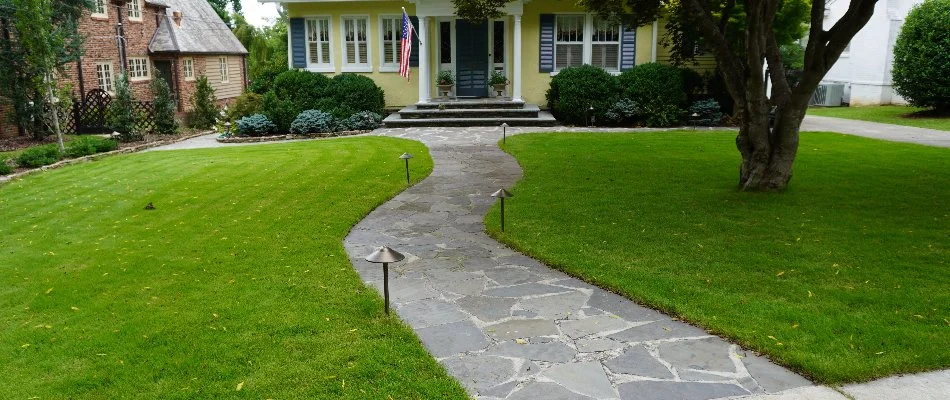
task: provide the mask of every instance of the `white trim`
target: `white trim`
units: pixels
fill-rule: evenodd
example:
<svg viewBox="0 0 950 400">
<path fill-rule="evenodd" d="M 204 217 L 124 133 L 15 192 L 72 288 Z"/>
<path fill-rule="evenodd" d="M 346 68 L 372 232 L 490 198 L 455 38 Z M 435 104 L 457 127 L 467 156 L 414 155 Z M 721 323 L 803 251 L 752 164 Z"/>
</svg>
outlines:
<svg viewBox="0 0 950 400">
<path fill-rule="evenodd" d="M 148 57 L 127 57 L 127 69 L 129 81 L 132 82 L 147 81 L 151 79 L 151 64 Z M 144 73 L 144 75 L 137 75 L 141 71 L 136 68 L 141 66 Z"/>
<path fill-rule="evenodd" d="M 229 77 L 230 73 L 230 69 L 228 63 L 230 59 L 226 56 L 217 56 L 218 62 L 218 66 L 220 77 L 220 83 L 229 83 L 230 81 Z M 225 62 L 222 64 L 222 60 Z"/>
<path fill-rule="evenodd" d="M 93 0 L 93 6 L 91 10 L 91 17 L 96 18 L 103 18 L 108 19 L 108 10 L 109 4 L 108 0 Z M 97 13 L 96 10 L 101 1 L 103 13 Z"/>
<path fill-rule="evenodd" d="M 568 16 L 583 17 L 582 35 L 580 43 L 576 41 L 559 43 L 569 45 L 575 45 L 580 44 L 582 47 L 581 65 L 592 65 L 592 51 L 594 42 L 592 38 L 594 31 L 594 20 L 595 14 L 591 13 L 569 12 L 563 13 L 554 13 L 555 20 L 554 27 L 553 55 L 554 69 L 550 76 L 555 76 L 558 70 L 557 59 L 557 49 L 558 45 L 557 34 L 558 27 L 557 20 L 559 16 Z M 618 42 L 598 42 L 596 43 L 616 44 L 617 48 L 617 66 L 616 70 L 611 70 L 605 69 L 605 71 L 612 73 L 620 71 L 622 54 L 621 53 L 622 33 L 623 29 L 622 25 L 618 25 Z"/>
<path fill-rule="evenodd" d="M 360 14 L 354 15 L 350 14 L 340 15 L 340 24 L 339 28 L 341 33 L 341 40 L 340 42 L 342 54 L 341 62 L 343 72 L 372 72 L 372 33 L 370 29 L 370 18 L 368 14 Z M 346 27 L 346 22 L 349 18 L 354 21 L 365 20 L 365 31 L 366 60 L 365 61 L 351 64 L 347 62 L 347 42 L 346 38 L 347 32 L 344 31 Z M 355 30 L 357 25 L 354 25 L 354 34 Z M 361 71 L 366 68 L 369 71 Z M 359 43 L 358 37 L 356 43 Z M 357 51 L 357 57 L 359 52 Z"/>
<path fill-rule="evenodd" d="M 511 96 L 513 101 L 522 101 L 522 19 L 522 15 L 514 15 L 513 42 L 513 70 L 511 75 L 512 85 L 512 92 Z"/>
<path fill-rule="evenodd" d="M 185 81 L 196 81 L 196 75 L 194 59 L 193 57 L 186 57 L 182 59 L 182 74 Z M 187 73 L 188 69 L 186 67 L 189 63 L 191 66 L 191 74 L 190 77 Z"/>
<path fill-rule="evenodd" d="M 385 19 L 390 19 L 394 20 L 401 30 L 402 20 L 402 14 L 377 14 L 378 28 L 377 32 L 379 40 L 378 42 L 379 64 L 379 72 L 399 72 L 400 63 L 398 59 L 401 55 L 400 47 L 402 42 L 401 37 L 394 38 L 394 63 L 385 63 L 384 38 L 383 24 Z"/>
<path fill-rule="evenodd" d="M 430 82 L 431 80 L 429 68 L 428 45 L 428 29 L 427 18 L 420 16 L 418 19 L 418 33 L 420 44 L 418 47 L 418 55 L 419 65 L 418 70 L 419 74 L 418 81 L 418 92 L 419 98 L 418 103 L 427 103 L 430 95 Z"/>
<path fill-rule="evenodd" d="M 288 17 L 287 30 L 287 41 L 288 45 L 287 50 L 287 69 L 294 69 L 293 60 L 293 51 L 292 47 L 293 45 L 290 26 L 289 21 Z M 306 21 L 304 21 L 305 27 L 305 39 L 306 37 Z"/>
<path fill-rule="evenodd" d="M 658 31 L 658 21 L 654 19 L 652 26 L 652 32 L 651 55 L 651 62 L 656 62 L 657 58 L 658 38 L 657 39 Z"/>
<path fill-rule="evenodd" d="M 304 28 L 305 69 L 314 72 L 335 72 L 334 55 L 334 48 L 333 44 L 334 34 L 331 15 L 309 15 L 304 17 L 303 16 Z M 316 21 L 318 25 L 320 20 L 326 20 L 327 24 L 328 38 L 328 63 L 311 63 L 310 34 L 310 21 Z M 290 58 L 291 67 L 293 69 L 292 58 Z"/>
<path fill-rule="evenodd" d="M 143 21 L 143 7 L 142 0 L 130 0 L 126 5 L 126 10 L 129 21 L 139 22 Z M 138 17 L 133 17 L 131 14 L 133 10 L 132 8 L 132 4 L 135 4 L 137 9 Z"/>
<path fill-rule="evenodd" d="M 115 72 L 113 67 L 113 63 L 111 60 L 106 62 L 95 62 L 95 70 L 97 83 L 96 87 L 104 90 L 111 95 L 115 95 Z M 107 67 L 108 68 L 103 68 L 103 72 L 108 72 L 108 83 L 105 87 L 99 82 L 100 78 L 100 74 L 99 67 Z M 101 79 L 105 80 L 105 76 Z"/>
</svg>

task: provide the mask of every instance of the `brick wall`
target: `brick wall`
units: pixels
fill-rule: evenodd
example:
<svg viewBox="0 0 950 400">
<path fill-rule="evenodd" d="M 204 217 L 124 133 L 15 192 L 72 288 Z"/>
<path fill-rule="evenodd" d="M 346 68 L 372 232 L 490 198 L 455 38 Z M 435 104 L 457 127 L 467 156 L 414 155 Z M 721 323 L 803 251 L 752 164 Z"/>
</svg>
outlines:
<svg viewBox="0 0 950 400">
<path fill-rule="evenodd" d="M 10 119 L 13 115 L 13 106 L 5 99 L 0 97 L 0 137 L 9 137 L 18 135 L 18 130 L 16 126 L 10 122 Z"/>
</svg>

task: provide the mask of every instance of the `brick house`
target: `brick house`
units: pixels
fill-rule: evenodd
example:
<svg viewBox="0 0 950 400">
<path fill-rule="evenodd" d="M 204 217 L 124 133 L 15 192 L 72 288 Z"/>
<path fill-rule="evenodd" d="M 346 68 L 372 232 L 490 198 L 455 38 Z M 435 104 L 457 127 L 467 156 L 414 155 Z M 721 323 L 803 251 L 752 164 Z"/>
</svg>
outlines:
<svg viewBox="0 0 950 400">
<path fill-rule="evenodd" d="M 93 6 L 81 19 L 78 30 L 85 39 L 84 54 L 76 63 L 69 65 L 61 81 L 71 84 L 75 99 L 83 99 L 90 90 L 99 88 L 113 94 L 115 78 L 124 59 L 133 95 L 138 100 L 148 101 L 151 96 L 149 85 L 154 76 L 161 75 L 171 87 L 181 113 L 189 109 L 188 99 L 194 91 L 196 78 L 204 74 L 214 89 L 219 102 L 225 103 L 241 94 L 245 88 L 247 79 L 246 60 L 247 51 L 205 0 L 93 0 Z M 0 107 L 0 136 L 11 136 L 17 134 L 17 128 L 7 123 L 6 113 L 11 111 Z M 119 41 L 120 32 L 124 40 Z"/>
</svg>

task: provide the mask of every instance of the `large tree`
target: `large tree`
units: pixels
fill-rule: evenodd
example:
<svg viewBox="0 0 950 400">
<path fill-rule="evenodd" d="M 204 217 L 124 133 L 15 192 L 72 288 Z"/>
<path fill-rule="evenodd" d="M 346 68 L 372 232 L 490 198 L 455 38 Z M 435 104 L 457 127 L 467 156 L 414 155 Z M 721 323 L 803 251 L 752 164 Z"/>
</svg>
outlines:
<svg viewBox="0 0 950 400">
<path fill-rule="evenodd" d="M 847 11 L 831 28 L 823 29 L 826 0 L 813 0 L 810 9 L 810 24 L 802 74 L 797 83 L 790 85 L 784 70 L 779 38 L 775 29 L 777 15 L 785 0 L 680 0 L 691 25 L 697 28 L 705 45 L 714 56 L 727 90 L 734 101 L 737 115 L 741 121 L 736 143 L 742 158 L 739 174 L 739 185 L 742 190 L 772 191 L 785 189 L 792 176 L 792 168 L 799 144 L 799 130 L 809 99 L 821 80 L 837 60 L 851 39 L 870 19 L 877 0 L 851 0 Z M 580 0 L 580 4 L 592 11 L 611 16 L 619 16 L 638 25 L 651 22 L 660 15 L 666 2 L 661 0 Z M 744 20 L 743 34 L 738 41 L 729 39 L 728 30 L 733 17 Z M 469 8 L 458 5 L 469 1 L 492 4 L 493 0 L 454 0 L 460 13 Z M 766 91 L 765 64 L 770 66 L 771 94 Z M 770 110 L 774 107 L 774 125 L 770 126 Z M 744 15 L 737 14 L 740 5 Z"/>
<path fill-rule="evenodd" d="M 13 104 L 15 121 L 19 127 L 37 137 L 44 137 L 50 132 L 44 123 L 43 114 L 50 111 L 49 103 L 53 96 L 54 75 L 62 71 L 66 65 L 74 62 L 82 53 L 82 37 L 77 34 L 77 22 L 83 11 L 91 6 L 90 0 L 0 0 L 0 97 Z"/>
</svg>

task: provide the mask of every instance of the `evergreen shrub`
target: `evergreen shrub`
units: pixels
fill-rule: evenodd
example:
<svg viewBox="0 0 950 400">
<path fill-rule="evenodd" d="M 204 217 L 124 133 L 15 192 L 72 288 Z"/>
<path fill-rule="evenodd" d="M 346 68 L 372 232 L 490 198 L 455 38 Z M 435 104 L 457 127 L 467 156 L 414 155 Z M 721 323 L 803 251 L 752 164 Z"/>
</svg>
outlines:
<svg viewBox="0 0 950 400">
<path fill-rule="evenodd" d="M 47 145 L 37 146 L 29 148 L 19 155 L 16 161 L 20 167 L 35 168 L 52 164 L 60 160 L 60 155 L 58 146 L 55 144 L 49 144 Z"/>
<path fill-rule="evenodd" d="M 934 109 L 942 113 L 950 113 L 950 0 L 926 0 L 913 8 L 907 16 L 894 46 L 894 57 L 892 74 L 895 90 L 912 105 Z"/>
<path fill-rule="evenodd" d="M 240 136 L 266 136 L 275 132 L 277 128 L 275 124 L 266 116 L 262 114 L 254 114 L 237 120 L 236 124 L 237 134 Z"/>
<path fill-rule="evenodd" d="M 555 118 L 564 123 L 574 125 L 586 125 L 591 119 L 596 123 L 604 123 L 606 113 L 618 98 L 619 90 L 615 78 L 609 73 L 598 67 L 589 65 L 571 67 L 560 70 L 557 75 L 553 77 L 546 95 L 548 106 Z M 589 111 L 592 106 L 594 111 Z"/>
<path fill-rule="evenodd" d="M 331 114 L 318 110 L 307 110 L 300 113 L 291 124 L 290 133 L 297 135 L 309 135 L 333 132 L 337 126 L 335 118 Z"/>
</svg>

